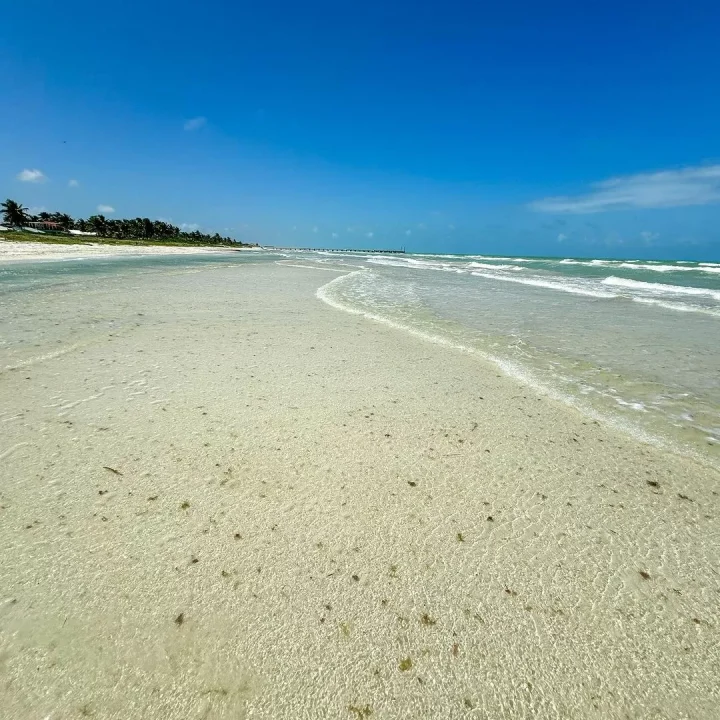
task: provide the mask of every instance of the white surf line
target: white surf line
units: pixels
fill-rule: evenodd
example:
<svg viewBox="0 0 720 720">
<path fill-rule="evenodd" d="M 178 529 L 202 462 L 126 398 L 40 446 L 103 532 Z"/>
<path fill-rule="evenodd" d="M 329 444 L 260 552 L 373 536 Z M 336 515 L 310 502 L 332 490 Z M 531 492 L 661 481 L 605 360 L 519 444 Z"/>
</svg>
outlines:
<svg viewBox="0 0 720 720">
<path fill-rule="evenodd" d="M 346 269 L 317 266 L 303 265 L 295 264 L 284 261 L 276 261 L 276 264 L 286 267 L 292 267 L 305 269 L 318 270 L 322 270 L 334 272 L 346 273 L 350 272 Z"/>
<path fill-rule="evenodd" d="M 675 303 L 654 298 L 640 297 L 633 297 L 633 302 L 649 305 L 655 305 L 670 310 L 680 312 L 689 312 L 700 313 L 716 317 L 720 317 L 720 310 L 716 310 L 694 305 L 685 305 L 681 303 Z"/>
<path fill-rule="evenodd" d="M 433 335 L 369 312 L 351 307 L 331 297 L 328 292 L 333 287 L 353 276 L 369 270 L 361 269 L 335 279 L 320 287 L 316 292 L 316 297 L 327 305 L 350 314 L 359 315 L 378 323 L 407 332 L 414 336 L 432 343 L 470 354 L 477 355 L 493 363 L 506 375 L 552 399 L 570 406 L 586 416 L 622 431 L 636 439 L 646 443 L 685 456 L 689 455 L 663 439 L 626 423 L 619 419 L 605 415 L 582 403 L 572 396 L 563 394 L 539 381 L 529 372 L 513 362 L 502 359 L 480 350 L 453 342 L 439 336 Z M 704 465 L 708 465 L 707 460 L 693 452 L 692 459 Z"/>
</svg>

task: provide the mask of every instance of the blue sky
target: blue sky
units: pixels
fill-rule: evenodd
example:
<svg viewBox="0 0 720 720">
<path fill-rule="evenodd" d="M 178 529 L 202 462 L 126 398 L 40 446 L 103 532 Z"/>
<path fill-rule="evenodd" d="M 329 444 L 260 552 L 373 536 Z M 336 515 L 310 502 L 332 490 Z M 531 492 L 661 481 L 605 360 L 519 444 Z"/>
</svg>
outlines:
<svg viewBox="0 0 720 720">
<path fill-rule="evenodd" d="M 720 8 L 713 2 L 620 3 L 542 2 L 474 3 L 442 2 L 217 2 L 109 2 L 25 0 L 4 6 L 0 37 L 0 76 L 3 88 L 0 118 L 0 194 L 30 206 L 88 216 L 106 206 L 106 215 L 162 218 L 263 243 L 326 246 L 400 246 L 419 251 L 717 259 L 720 255 L 720 54 Z"/>
</svg>

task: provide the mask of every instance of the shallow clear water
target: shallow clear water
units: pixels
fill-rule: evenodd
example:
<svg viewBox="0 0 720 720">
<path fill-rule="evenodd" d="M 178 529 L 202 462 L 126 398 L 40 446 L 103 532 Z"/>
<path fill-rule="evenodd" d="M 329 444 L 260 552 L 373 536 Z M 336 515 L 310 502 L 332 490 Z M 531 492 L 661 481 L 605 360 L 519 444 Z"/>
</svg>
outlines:
<svg viewBox="0 0 720 720">
<path fill-rule="evenodd" d="M 541 387 L 597 417 L 603 417 L 642 437 L 657 441 L 717 464 L 720 460 L 720 263 L 691 263 L 431 255 L 382 255 L 308 252 L 256 253 L 215 256 L 177 256 L 79 260 L 16 264 L 0 267 L 0 307 L 22 302 L 24 293 L 46 289 L 47 299 L 58 311 L 68 290 L 100 288 L 110 278 L 119 280 L 123 291 L 132 292 L 132 276 L 141 273 L 188 272 L 208 266 L 277 261 L 340 268 L 349 271 L 323 286 L 320 297 L 338 308 L 363 313 L 431 339 L 485 355 L 516 376 Z M 73 343 L 82 330 L 38 317 L 34 327 L 18 327 L 7 321 L 0 330 L 0 344 L 9 359 L 21 363 L 41 343 Z M 121 297 L 117 322 L 122 322 Z M 468 391 L 477 379 L 468 378 Z"/>
<path fill-rule="evenodd" d="M 253 253 L 98 258 L 12 263 L 0 265 L 0 349 L 3 359 L 0 365 L 0 372 L 9 368 L 24 366 L 34 358 L 53 357 L 73 350 L 97 329 L 117 329 L 136 320 L 134 314 L 127 309 L 128 301 L 137 289 L 140 277 L 148 278 L 158 274 L 189 273 L 208 267 L 268 261 L 268 257 Z M 95 313 L 96 292 L 103 293 L 117 292 L 116 312 L 111 322 L 103 312 Z M 83 317 L 78 319 L 76 309 L 78 291 L 86 297 L 87 308 Z M 26 310 L 28 293 L 33 293 L 32 312 Z M 163 309 L 154 307 L 148 310 L 158 311 Z"/>
<path fill-rule="evenodd" d="M 689 263 L 429 255 L 381 256 L 354 255 L 341 258 L 314 258 L 322 262 L 351 264 L 356 273 L 333 282 L 325 294 L 339 306 L 366 312 L 445 342 L 484 353 L 524 379 L 544 387 L 586 411 L 610 419 L 634 433 L 717 462 L 720 448 L 720 263 Z"/>
</svg>

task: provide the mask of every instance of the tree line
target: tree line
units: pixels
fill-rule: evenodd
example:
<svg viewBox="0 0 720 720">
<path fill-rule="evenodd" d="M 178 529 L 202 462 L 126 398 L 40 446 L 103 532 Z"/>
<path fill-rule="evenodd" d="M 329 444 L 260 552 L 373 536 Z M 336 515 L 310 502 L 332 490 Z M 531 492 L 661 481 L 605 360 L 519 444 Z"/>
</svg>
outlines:
<svg viewBox="0 0 720 720">
<path fill-rule="evenodd" d="M 212 235 L 195 230 L 187 233 L 171 223 L 147 218 L 121 219 L 107 218 L 101 214 L 91 216 L 86 219 L 74 219 L 66 213 L 52 212 L 41 212 L 36 215 L 31 214 L 27 209 L 15 201 L 8 199 L 0 205 L 5 223 L 8 227 L 22 228 L 33 222 L 49 222 L 56 223 L 62 231 L 76 230 L 84 232 L 92 232 L 103 238 L 150 240 L 155 239 L 164 240 L 177 239 L 188 242 L 242 245 L 246 244 L 227 237 L 223 237 L 216 233 Z"/>
</svg>

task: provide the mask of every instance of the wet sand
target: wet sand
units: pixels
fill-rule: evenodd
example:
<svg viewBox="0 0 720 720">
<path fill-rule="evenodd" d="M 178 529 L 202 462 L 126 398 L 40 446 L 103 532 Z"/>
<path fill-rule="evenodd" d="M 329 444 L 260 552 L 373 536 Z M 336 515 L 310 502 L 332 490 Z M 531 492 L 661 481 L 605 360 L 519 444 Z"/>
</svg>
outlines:
<svg viewBox="0 0 720 720">
<path fill-rule="evenodd" d="M 327 306 L 314 295 L 334 272 L 261 264 L 142 274 L 129 286 L 124 277 L 9 297 L 0 326 L 7 340 L 0 348 L 0 701 L 3 718 L 624 718 L 716 718 L 720 700 L 719 473 L 620 434 L 501 374 L 492 364 Z"/>
</svg>

